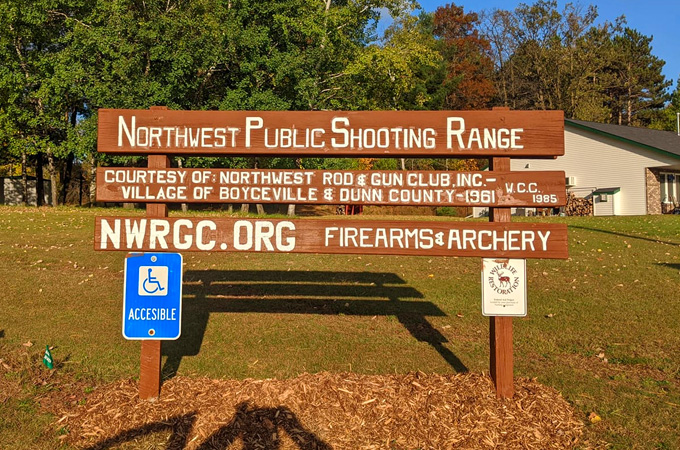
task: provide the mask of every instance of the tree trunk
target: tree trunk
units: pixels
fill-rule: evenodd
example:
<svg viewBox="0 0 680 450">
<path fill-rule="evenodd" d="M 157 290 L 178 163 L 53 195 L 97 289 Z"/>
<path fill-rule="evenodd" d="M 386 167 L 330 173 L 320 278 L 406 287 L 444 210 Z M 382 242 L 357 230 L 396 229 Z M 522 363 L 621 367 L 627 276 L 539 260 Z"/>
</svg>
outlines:
<svg viewBox="0 0 680 450">
<path fill-rule="evenodd" d="M 82 206 L 83 200 L 83 177 L 82 164 L 79 171 L 79 206 Z"/>
<path fill-rule="evenodd" d="M 287 215 L 288 217 L 292 217 L 295 216 L 296 210 L 296 204 L 289 204 L 288 207 L 287 211 Z"/>
<path fill-rule="evenodd" d="M 97 163 L 93 155 L 90 161 L 90 173 L 89 196 L 89 202 L 88 206 L 93 207 L 91 206 L 96 205 L 96 173 Z"/>
<path fill-rule="evenodd" d="M 39 152 L 36 156 L 36 206 L 38 207 L 43 206 L 44 202 L 44 197 L 43 164 L 43 153 Z"/>
<path fill-rule="evenodd" d="M 627 124 L 625 125 L 632 126 L 632 113 L 633 115 L 632 108 L 633 110 L 632 101 L 632 90 L 630 86 L 629 86 L 628 90 L 627 109 Z"/>
<path fill-rule="evenodd" d="M 257 203 L 259 204 L 256 204 L 256 210 L 258 215 L 265 215 L 265 212 L 262 204 L 261 203 Z"/>
<path fill-rule="evenodd" d="M 66 164 L 64 172 L 62 188 L 62 204 L 66 204 L 68 190 L 69 190 L 71 179 L 71 174 L 73 166 L 73 161 L 74 157 L 72 153 L 69 153 L 67 157 Z"/>
<path fill-rule="evenodd" d="M 62 194 L 62 203 L 66 205 L 67 195 L 70 186 L 73 165 L 74 155 L 73 153 L 69 153 L 67 157 L 65 171 L 63 179 Z M 73 109 L 70 113 L 70 123 L 71 127 L 75 127 L 77 122 L 77 110 Z"/>
<path fill-rule="evenodd" d="M 24 206 L 28 206 L 28 191 L 27 168 L 27 155 L 25 151 L 22 151 L 22 165 L 21 169 L 22 183 L 22 202 Z"/>
<path fill-rule="evenodd" d="M 54 162 L 54 157 L 51 150 L 48 149 L 47 153 L 48 161 L 48 171 L 50 176 L 51 202 L 52 206 L 58 206 L 58 194 L 57 177 L 56 170 Z"/>
<path fill-rule="evenodd" d="M 245 214 L 249 212 L 249 206 L 251 206 L 247 203 L 243 203 L 241 206 L 241 213 L 243 213 Z"/>
</svg>

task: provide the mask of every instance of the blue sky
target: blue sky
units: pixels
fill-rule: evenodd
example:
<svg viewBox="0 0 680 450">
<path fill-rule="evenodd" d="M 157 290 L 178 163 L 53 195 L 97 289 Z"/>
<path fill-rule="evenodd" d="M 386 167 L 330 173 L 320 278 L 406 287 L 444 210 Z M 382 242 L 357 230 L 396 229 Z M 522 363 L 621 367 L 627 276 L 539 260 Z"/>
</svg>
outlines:
<svg viewBox="0 0 680 450">
<path fill-rule="evenodd" d="M 663 72 L 667 79 L 672 79 L 674 89 L 680 74 L 680 1 L 676 0 L 601 0 L 597 1 L 572 1 L 584 7 L 591 4 L 597 6 L 599 15 L 598 22 L 609 21 L 613 22 L 618 16 L 625 15 L 629 27 L 633 28 L 648 36 L 653 36 L 653 54 L 666 62 Z M 505 9 L 513 9 L 520 3 L 533 4 L 533 0 L 518 1 L 514 0 L 458 0 L 453 2 L 464 7 L 466 12 L 471 11 L 478 12 L 482 10 Z M 419 2 L 425 11 L 433 11 L 438 7 L 452 2 L 443 0 L 420 0 Z M 559 7 L 561 11 L 567 1 L 558 0 Z"/>
</svg>

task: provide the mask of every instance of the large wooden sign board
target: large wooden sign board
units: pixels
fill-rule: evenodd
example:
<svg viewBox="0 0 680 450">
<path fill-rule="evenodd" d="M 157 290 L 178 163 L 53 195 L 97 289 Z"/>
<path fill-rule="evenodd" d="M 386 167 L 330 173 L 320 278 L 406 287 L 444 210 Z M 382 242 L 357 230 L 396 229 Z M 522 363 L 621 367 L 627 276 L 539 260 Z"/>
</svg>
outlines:
<svg viewBox="0 0 680 450">
<path fill-rule="evenodd" d="M 564 116 L 562 111 L 368 111 L 348 112 L 326 111 L 175 111 L 158 109 L 146 110 L 121 110 L 99 109 L 98 151 L 115 154 L 127 154 L 238 155 L 344 157 L 482 157 L 495 156 L 520 157 L 551 157 L 564 155 Z"/>
<path fill-rule="evenodd" d="M 562 111 L 512 111 L 501 107 L 492 111 L 270 112 L 246 111 L 170 111 L 160 106 L 145 110 L 99 110 L 98 151 L 112 154 L 149 155 L 148 169 L 99 168 L 97 174 L 97 201 L 147 202 L 147 217 L 96 217 L 95 249 L 109 251 L 227 251 L 401 255 L 479 256 L 489 258 L 567 258 L 567 236 L 565 224 L 539 223 L 510 223 L 510 206 L 563 206 L 566 200 L 563 172 L 510 172 L 510 158 L 553 158 L 564 154 L 564 116 Z M 443 221 L 308 220 L 213 218 L 167 218 L 167 204 L 172 202 L 269 203 L 490 206 L 490 223 Z M 208 156 L 421 157 L 467 158 L 491 158 L 491 172 L 437 172 L 185 169 L 171 169 L 167 155 Z M 499 397 L 513 396 L 512 318 L 494 316 L 490 318 L 490 371 Z M 160 340 L 145 340 L 142 345 L 140 397 L 146 399 L 160 395 Z"/>
<path fill-rule="evenodd" d="M 482 223 L 439 221 L 365 220 L 339 220 L 317 219 L 301 220 L 229 218 L 150 218 L 128 217 L 97 217 L 95 224 L 95 250 L 124 251 L 204 251 L 309 253 L 444 256 L 487 256 L 511 258 L 567 258 L 567 228 L 565 224 L 542 223 Z"/>
<path fill-rule="evenodd" d="M 487 172 L 431 171 L 343 171 L 228 169 L 185 169 L 107 168 L 99 167 L 97 171 L 97 200 L 106 202 L 277 203 L 318 204 L 410 205 L 431 206 L 557 206 L 566 204 L 565 175 L 563 171 L 547 172 Z"/>
</svg>

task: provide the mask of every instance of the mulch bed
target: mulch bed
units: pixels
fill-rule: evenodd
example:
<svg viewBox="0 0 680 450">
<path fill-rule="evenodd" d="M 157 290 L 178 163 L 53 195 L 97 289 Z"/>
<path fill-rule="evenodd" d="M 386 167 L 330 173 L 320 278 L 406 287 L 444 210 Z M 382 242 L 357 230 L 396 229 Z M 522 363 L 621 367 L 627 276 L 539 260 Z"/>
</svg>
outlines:
<svg viewBox="0 0 680 450">
<path fill-rule="evenodd" d="M 520 449 L 561 449 L 574 447 L 581 437 L 583 426 L 572 408 L 558 392 L 533 380 L 516 378 L 516 395 L 512 399 L 498 400 L 490 377 L 480 374 L 436 375 L 419 373 L 404 375 L 362 375 L 351 373 L 302 374 L 288 380 L 218 380 L 199 378 L 177 377 L 163 383 L 161 397 L 155 401 L 139 401 L 136 381 L 127 380 L 99 387 L 80 404 L 62 403 L 55 426 L 69 431 L 63 437 L 66 442 L 79 448 L 97 449 L 114 448 L 127 442 L 127 446 L 149 435 L 164 433 L 170 436 L 161 448 L 170 449 L 408 449 L 481 449 L 489 448 Z"/>
</svg>

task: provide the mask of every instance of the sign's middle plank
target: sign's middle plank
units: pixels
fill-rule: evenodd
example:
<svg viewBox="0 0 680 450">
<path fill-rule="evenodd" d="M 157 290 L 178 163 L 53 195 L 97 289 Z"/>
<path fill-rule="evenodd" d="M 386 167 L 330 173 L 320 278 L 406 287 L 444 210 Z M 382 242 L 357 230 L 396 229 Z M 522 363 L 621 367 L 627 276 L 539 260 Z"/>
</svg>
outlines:
<svg viewBox="0 0 680 450">
<path fill-rule="evenodd" d="M 97 202 L 228 203 L 362 204 L 367 205 L 456 206 L 534 206 L 553 207 L 562 206 L 566 204 L 565 175 L 564 171 L 538 172 L 503 172 L 413 171 L 337 171 L 262 169 L 187 169 L 109 168 L 99 167 L 97 171 Z"/>
<path fill-rule="evenodd" d="M 482 158 L 490 156 L 521 157 L 552 157 L 564 155 L 564 113 L 559 111 L 354 111 L 194 111 L 99 109 L 98 152 L 128 154 L 174 154 L 191 156 L 210 155 L 312 156 L 321 157 L 415 157 Z"/>
<path fill-rule="evenodd" d="M 301 220 L 210 217 L 160 218 L 121 217 L 97 217 L 95 224 L 95 250 L 122 251 L 284 252 L 289 253 L 352 254 L 442 256 L 472 256 L 510 258 L 568 258 L 567 225 L 557 223 L 488 223 L 457 221 L 358 220 L 313 219 Z"/>
</svg>

